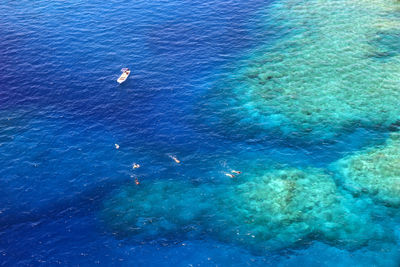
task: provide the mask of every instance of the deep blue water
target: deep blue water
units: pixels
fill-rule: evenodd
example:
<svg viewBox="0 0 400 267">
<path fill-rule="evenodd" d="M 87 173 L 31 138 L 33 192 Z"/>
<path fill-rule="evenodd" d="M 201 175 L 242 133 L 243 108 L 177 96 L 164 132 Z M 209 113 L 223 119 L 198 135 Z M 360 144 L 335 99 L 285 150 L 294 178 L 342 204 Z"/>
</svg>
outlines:
<svg viewBox="0 0 400 267">
<path fill-rule="evenodd" d="M 142 183 L 149 183 L 154 179 L 189 179 L 203 181 L 217 179 L 209 173 L 219 172 L 221 167 L 246 168 L 241 159 L 254 159 L 298 165 L 324 166 L 346 151 L 374 142 L 375 138 L 363 139 L 366 130 L 361 130 L 333 145 L 305 146 L 287 143 L 276 136 L 266 142 L 254 143 L 231 139 L 209 129 L 195 109 L 200 97 L 219 79 L 231 70 L 230 65 L 262 42 L 274 42 L 279 34 L 275 29 L 267 30 L 260 24 L 260 11 L 266 8 L 272 0 L 229 1 L 211 0 L 203 1 L 167 0 L 159 1 L 10 1 L 0 2 L 0 266 L 66 265 L 149 266 L 237 266 L 277 264 L 292 266 L 301 264 L 316 265 L 324 263 L 335 265 L 360 264 L 359 255 L 366 255 L 366 263 L 374 263 L 374 257 L 359 251 L 356 257 L 350 252 L 316 242 L 309 247 L 290 252 L 266 255 L 255 255 L 244 248 L 205 237 L 200 240 L 156 241 L 139 243 L 116 239 L 97 218 L 102 202 L 115 188 L 133 182 L 132 176 L 139 177 Z M 132 74 L 126 83 L 119 85 L 115 82 L 122 67 L 132 68 Z M 130 166 L 136 161 L 143 166 L 135 173 Z M 176 155 L 184 164 L 178 166 L 169 158 Z M 384 138 L 377 133 L 377 142 Z M 120 145 L 119 151 L 114 148 L 116 143 Z"/>
</svg>

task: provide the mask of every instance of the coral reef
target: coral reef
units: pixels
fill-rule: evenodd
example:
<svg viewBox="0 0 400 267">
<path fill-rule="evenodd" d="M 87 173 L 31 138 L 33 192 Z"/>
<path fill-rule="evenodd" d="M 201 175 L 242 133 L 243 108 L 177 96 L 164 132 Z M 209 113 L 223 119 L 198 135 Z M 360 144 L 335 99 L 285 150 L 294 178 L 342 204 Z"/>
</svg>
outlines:
<svg viewBox="0 0 400 267">
<path fill-rule="evenodd" d="M 395 45 L 390 45 L 395 37 L 400 25 L 400 18 L 394 14 L 400 5 L 394 1 L 372 0 L 335 0 L 331 1 L 317 0 L 306 1 L 284 0 L 275 2 L 266 19 L 266 25 L 279 23 L 275 28 L 280 28 L 282 33 L 277 42 L 267 44 L 253 52 L 247 60 L 240 61 L 230 77 L 217 85 L 204 99 L 207 107 L 214 105 L 220 116 L 219 121 L 209 119 L 209 124 L 220 129 L 223 134 L 233 137 L 240 131 L 247 137 L 261 139 L 267 132 L 283 134 L 289 138 L 298 138 L 312 140 L 329 140 L 344 132 L 360 127 L 370 128 L 386 128 L 397 121 L 400 116 L 398 105 L 400 98 L 400 55 Z M 203 112 L 200 103 L 199 112 Z"/>
<path fill-rule="evenodd" d="M 138 235 L 143 239 L 157 238 L 173 233 L 195 231 L 199 233 L 206 233 L 223 242 L 238 244 L 257 252 L 285 248 L 308 243 L 316 239 L 333 245 L 352 249 L 365 245 L 372 239 L 383 239 L 385 234 L 381 227 L 373 222 L 371 214 L 365 207 L 365 203 L 360 203 L 350 195 L 346 195 L 340 192 L 330 176 L 317 169 L 300 170 L 296 169 L 281 169 L 266 172 L 262 175 L 229 184 L 204 184 L 198 185 L 174 181 L 162 181 L 142 186 L 126 186 L 105 202 L 101 216 L 112 232 L 122 237 Z"/>
<path fill-rule="evenodd" d="M 380 228 L 371 222 L 370 212 L 363 213 L 356 212 L 357 201 L 339 192 L 331 177 L 319 170 L 311 169 L 304 170 L 292 169 L 281 169 L 267 172 L 262 176 L 239 185 L 234 188 L 234 194 L 229 193 L 230 196 L 223 197 L 223 205 L 217 205 L 229 207 L 225 212 L 216 212 L 216 217 L 220 216 L 217 221 L 225 220 L 225 224 L 208 226 L 219 230 L 214 230 L 220 238 L 243 244 L 256 250 L 269 250 L 275 248 L 289 247 L 298 244 L 303 244 L 315 239 L 334 245 L 339 245 L 343 247 L 352 248 L 364 245 L 372 238 L 380 238 L 382 233 Z"/>
<path fill-rule="evenodd" d="M 400 206 L 400 133 L 393 133 L 384 145 L 379 146 L 360 151 L 346 157 L 332 164 L 332 168 L 340 174 L 344 181 L 345 186 L 352 191 L 359 193 L 365 192 L 371 195 L 376 199 L 383 202 L 388 205 Z"/>
<path fill-rule="evenodd" d="M 191 224 L 196 224 L 205 213 L 210 204 L 207 198 L 207 194 L 199 187 L 194 186 L 193 184 L 175 181 L 157 181 L 150 184 L 142 184 L 139 186 L 127 186 L 123 188 L 115 195 L 104 203 L 104 208 L 102 213 L 103 217 L 112 230 L 120 236 L 138 235 L 142 235 L 146 238 L 151 238 L 170 233 L 182 231 Z"/>
</svg>

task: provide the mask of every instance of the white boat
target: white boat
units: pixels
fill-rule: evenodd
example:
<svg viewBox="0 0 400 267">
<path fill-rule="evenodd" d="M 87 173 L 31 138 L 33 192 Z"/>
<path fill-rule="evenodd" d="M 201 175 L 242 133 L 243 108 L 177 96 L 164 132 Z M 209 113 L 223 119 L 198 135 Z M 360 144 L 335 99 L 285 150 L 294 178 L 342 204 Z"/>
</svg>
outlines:
<svg viewBox="0 0 400 267">
<path fill-rule="evenodd" d="M 117 82 L 120 84 L 124 82 L 125 82 L 128 77 L 130 73 L 130 72 L 129 68 L 124 68 L 122 69 L 121 70 L 122 74 L 121 75 L 118 79 Z"/>
</svg>

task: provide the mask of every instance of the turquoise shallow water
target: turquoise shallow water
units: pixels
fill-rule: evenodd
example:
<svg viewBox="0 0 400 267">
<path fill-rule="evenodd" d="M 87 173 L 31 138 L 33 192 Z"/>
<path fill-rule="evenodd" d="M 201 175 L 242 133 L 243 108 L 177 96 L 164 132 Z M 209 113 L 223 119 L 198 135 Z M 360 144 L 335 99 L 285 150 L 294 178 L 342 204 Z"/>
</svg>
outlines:
<svg viewBox="0 0 400 267">
<path fill-rule="evenodd" d="M 0 266 L 66 265 L 71 266 L 265 266 L 398 266 L 400 179 L 399 167 L 400 149 L 397 131 L 399 126 L 399 54 L 400 4 L 395 1 L 371 0 L 355 0 L 195 1 L 47 2 L 4 1 L 0 5 Z M 122 67 L 130 67 L 133 71 L 127 82 L 119 87 L 115 82 Z M 141 167 L 133 170 L 132 163 L 139 163 Z"/>
</svg>

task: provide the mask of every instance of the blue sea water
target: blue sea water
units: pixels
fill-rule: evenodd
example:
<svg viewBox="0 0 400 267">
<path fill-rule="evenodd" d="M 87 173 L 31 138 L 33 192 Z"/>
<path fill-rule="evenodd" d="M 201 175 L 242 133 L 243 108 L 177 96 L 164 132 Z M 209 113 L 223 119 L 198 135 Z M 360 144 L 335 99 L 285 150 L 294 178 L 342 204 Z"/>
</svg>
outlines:
<svg viewBox="0 0 400 267">
<path fill-rule="evenodd" d="M 269 140 L 261 142 L 246 141 L 246 135 L 236 139 L 227 137 L 205 125 L 204 118 L 195 110 L 199 100 L 216 83 L 231 72 L 235 62 L 262 43 L 276 42 L 280 35 L 279 29 L 267 28 L 262 24 L 263 16 L 273 16 L 264 11 L 273 0 L 227 1 L 214 0 L 200 1 L 171 0 L 149 1 L 4 1 L 0 5 L 0 266 L 29 266 L 44 265 L 89 266 L 93 265 L 116 266 L 262 266 L 270 265 L 307 266 L 390 265 L 398 261 L 396 246 L 381 248 L 383 257 L 367 249 L 350 251 L 316 241 L 305 247 L 260 255 L 241 246 L 215 239 L 211 236 L 185 240 L 180 237 L 139 242 L 116 238 L 98 217 L 105 199 L 121 186 L 133 183 L 133 178 L 138 177 L 143 184 L 157 179 L 174 180 L 194 180 L 200 183 L 221 179 L 225 168 L 246 169 L 246 162 L 258 161 L 267 166 L 282 165 L 324 167 L 344 154 L 372 143 L 382 143 L 388 134 L 360 129 L 336 142 L 313 145 L 292 143 L 277 136 L 270 136 Z M 132 69 L 131 77 L 121 86 L 115 82 L 123 66 Z M 171 156 L 177 156 L 183 163 L 178 165 L 171 160 Z M 131 170 L 134 162 L 142 164 L 139 170 Z M 217 112 L 210 107 L 209 114 Z M 118 151 L 113 144 L 120 144 Z"/>
</svg>

